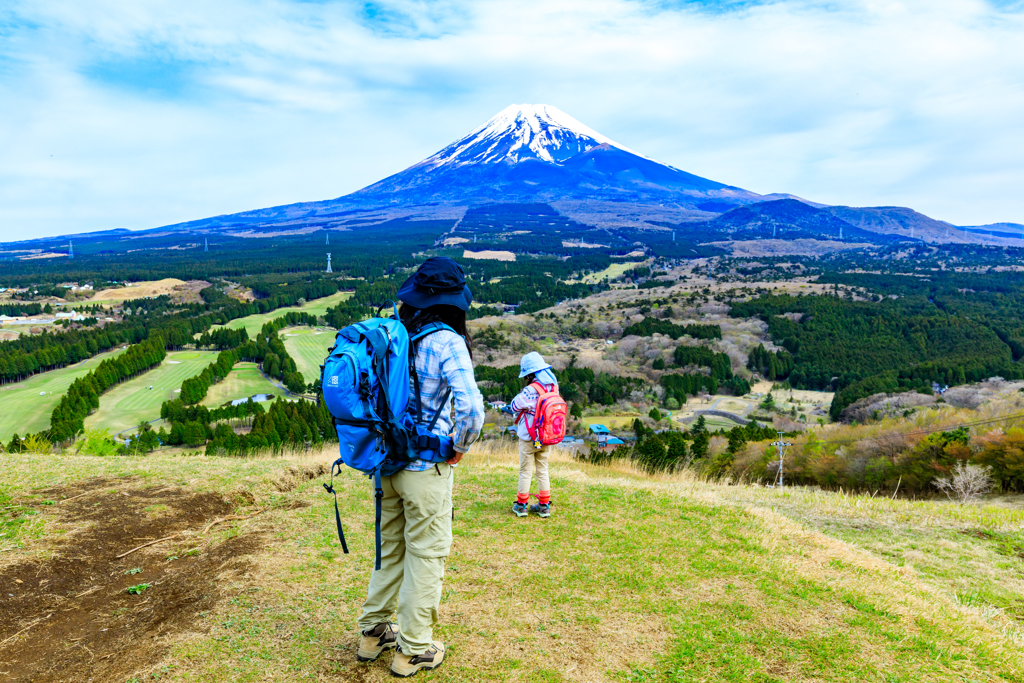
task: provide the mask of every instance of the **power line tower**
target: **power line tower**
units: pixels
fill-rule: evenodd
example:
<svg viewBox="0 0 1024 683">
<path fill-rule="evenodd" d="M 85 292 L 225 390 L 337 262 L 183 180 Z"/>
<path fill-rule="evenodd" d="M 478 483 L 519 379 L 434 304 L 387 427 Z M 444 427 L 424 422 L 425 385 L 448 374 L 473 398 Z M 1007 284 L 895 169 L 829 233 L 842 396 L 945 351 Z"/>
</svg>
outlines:
<svg viewBox="0 0 1024 683">
<path fill-rule="evenodd" d="M 208 252 L 208 238 L 204 238 L 204 252 Z"/>
<path fill-rule="evenodd" d="M 770 445 L 776 447 L 779 455 L 777 477 L 773 486 L 777 486 L 778 488 L 782 488 L 784 484 L 783 474 L 784 460 L 786 448 L 792 445 L 791 443 L 783 440 L 784 431 L 777 431 L 777 441 L 771 443 Z"/>
<path fill-rule="evenodd" d="M 331 253 L 327 253 L 327 267 L 325 272 L 328 273 L 332 273 L 331 260 Z"/>
<path fill-rule="evenodd" d="M 68 256 L 69 260 L 74 258 L 73 248 L 73 244 L 71 240 L 69 240 L 69 249 Z"/>
<path fill-rule="evenodd" d="M 328 245 L 330 244 L 329 239 L 329 232 L 324 231 L 326 232 L 326 240 L 325 244 Z"/>
</svg>

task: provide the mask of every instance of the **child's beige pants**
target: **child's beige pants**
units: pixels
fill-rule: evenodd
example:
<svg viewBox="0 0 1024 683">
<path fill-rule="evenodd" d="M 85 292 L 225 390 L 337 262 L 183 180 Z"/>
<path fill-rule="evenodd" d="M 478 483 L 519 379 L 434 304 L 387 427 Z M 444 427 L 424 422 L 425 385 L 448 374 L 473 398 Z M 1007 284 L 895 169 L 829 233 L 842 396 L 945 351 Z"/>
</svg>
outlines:
<svg viewBox="0 0 1024 683">
<path fill-rule="evenodd" d="M 535 449 L 534 442 L 520 439 L 519 444 L 520 467 L 519 472 L 518 493 L 523 495 L 530 494 L 531 480 L 535 469 L 538 482 L 538 490 L 542 492 L 550 491 L 550 485 L 548 467 L 548 445 Z"/>
<path fill-rule="evenodd" d="M 382 622 L 389 621 L 396 610 L 399 627 L 398 644 L 406 654 L 412 655 L 425 653 L 432 645 L 432 631 L 437 622 L 445 564 L 452 542 L 452 504 L 453 468 L 445 462 L 422 472 L 401 471 L 389 477 L 383 477 L 381 569 L 372 573 L 362 615 L 357 623 L 362 632 Z"/>
</svg>

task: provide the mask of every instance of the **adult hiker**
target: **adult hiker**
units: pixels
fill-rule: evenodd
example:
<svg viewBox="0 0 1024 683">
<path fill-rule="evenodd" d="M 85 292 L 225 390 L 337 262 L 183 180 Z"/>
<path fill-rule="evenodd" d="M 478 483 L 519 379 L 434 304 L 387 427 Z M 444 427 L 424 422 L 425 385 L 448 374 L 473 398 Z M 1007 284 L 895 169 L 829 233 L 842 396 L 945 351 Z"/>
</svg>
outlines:
<svg viewBox="0 0 1024 683">
<path fill-rule="evenodd" d="M 381 567 L 373 572 L 359 625 L 362 636 L 357 656 L 360 661 L 373 661 L 386 649 L 397 649 L 390 671 L 397 677 L 410 677 L 422 669 L 435 669 L 444 661 L 444 644 L 433 640 L 433 628 L 437 622 L 445 564 L 452 542 L 452 493 L 454 468 L 480 434 L 485 413 L 482 397 L 476 384 L 472 364 L 472 341 L 466 325 L 466 313 L 473 298 L 461 267 L 450 258 L 436 257 L 428 259 L 399 289 L 399 317 L 411 335 L 426 324 L 440 322 L 449 327 L 432 333 L 415 343 L 413 366 L 421 400 L 420 415 L 439 415 L 431 431 L 438 435 L 452 435 L 453 455 L 444 462 L 438 463 L 415 460 L 398 473 L 382 478 Z M 397 610 L 397 624 L 390 620 Z M 451 405 L 446 404 L 450 389 Z"/>
<path fill-rule="evenodd" d="M 517 498 L 512 507 L 512 512 L 518 517 L 526 517 L 529 512 L 533 512 L 544 518 L 550 517 L 550 483 L 548 471 L 548 450 L 550 445 L 561 441 L 565 434 L 566 404 L 558 394 L 558 381 L 550 365 L 538 352 L 530 352 L 522 357 L 519 377 L 524 380 L 525 387 L 513 400 L 510 407 L 516 419 L 520 461 Z M 538 483 L 538 504 L 527 508 L 534 469 Z"/>
</svg>

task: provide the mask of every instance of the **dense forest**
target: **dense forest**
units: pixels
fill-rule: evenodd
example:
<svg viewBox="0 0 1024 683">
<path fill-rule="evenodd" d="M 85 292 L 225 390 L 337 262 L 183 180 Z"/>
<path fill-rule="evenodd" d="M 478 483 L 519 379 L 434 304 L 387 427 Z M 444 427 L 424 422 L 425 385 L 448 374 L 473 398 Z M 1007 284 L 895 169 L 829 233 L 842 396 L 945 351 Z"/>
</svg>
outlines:
<svg viewBox="0 0 1024 683">
<path fill-rule="evenodd" d="M 751 351 L 748 357 L 747 368 L 754 372 L 758 373 L 767 380 L 773 381 L 787 378 L 793 372 L 793 356 L 785 351 L 768 351 L 761 343 L 755 348 Z"/>
<path fill-rule="evenodd" d="M 37 303 L 8 303 L 4 304 L 0 304 L 0 315 L 4 315 L 13 317 L 18 316 L 35 316 L 43 313 L 43 306 Z"/>
<path fill-rule="evenodd" d="M 1010 379 L 1024 377 L 1024 366 L 1014 361 L 1012 349 L 1000 336 L 997 327 L 1005 336 L 1016 334 L 1010 312 L 992 304 L 981 308 L 976 300 L 970 307 L 950 305 L 933 297 L 915 294 L 873 302 L 842 299 L 836 296 L 810 296 L 768 295 L 732 306 L 731 317 L 759 317 L 767 323 L 770 337 L 792 355 L 792 360 L 777 354 L 772 358 L 757 350 L 753 362 L 770 371 L 774 367 L 777 380 L 785 379 L 796 388 L 837 391 L 830 412 L 835 420 L 849 404 L 874 393 L 913 390 L 930 393 L 932 382 L 948 386 L 981 380 L 996 375 Z"/>
<path fill-rule="evenodd" d="M 722 339 L 722 333 L 719 325 L 696 324 L 678 325 L 668 320 L 651 317 L 645 317 L 641 322 L 630 325 L 623 330 L 622 337 L 633 335 L 648 337 L 654 334 L 662 334 L 675 340 L 687 335 L 696 339 Z"/>
</svg>

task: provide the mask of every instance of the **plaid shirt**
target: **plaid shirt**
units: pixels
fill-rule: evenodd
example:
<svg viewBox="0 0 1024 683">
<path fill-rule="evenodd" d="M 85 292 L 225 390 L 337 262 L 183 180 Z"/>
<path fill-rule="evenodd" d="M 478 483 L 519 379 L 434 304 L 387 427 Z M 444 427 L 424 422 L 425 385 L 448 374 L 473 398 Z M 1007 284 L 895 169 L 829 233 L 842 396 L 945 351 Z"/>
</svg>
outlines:
<svg viewBox="0 0 1024 683">
<path fill-rule="evenodd" d="M 436 435 L 452 435 L 454 423 L 454 449 L 464 453 L 479 437 L 484 420 L 485 412 L 482 396 L 475 381 L 472 360 L 463 339 L 455 333 L 447 330 L 440 330 L 427 336 L 418 342 L 415 365 L 420 384 L 420 393 L 422 404 L 420 419 L 429 422 L 440 404 L 446 390 L 451 387 L 452 394 L 451 401 L 443 409 L 433 430 Z M 416 459 L 406 469 L 410 471 L 423 471 L 433 467 L 433 463 Z M 415 409 L 415 395 L 410 400 L 410 407 Z"/>
</svg>

